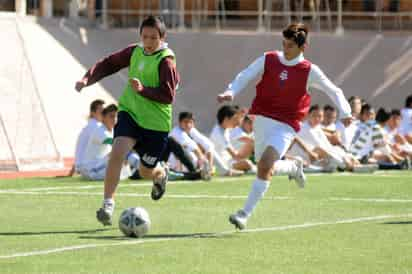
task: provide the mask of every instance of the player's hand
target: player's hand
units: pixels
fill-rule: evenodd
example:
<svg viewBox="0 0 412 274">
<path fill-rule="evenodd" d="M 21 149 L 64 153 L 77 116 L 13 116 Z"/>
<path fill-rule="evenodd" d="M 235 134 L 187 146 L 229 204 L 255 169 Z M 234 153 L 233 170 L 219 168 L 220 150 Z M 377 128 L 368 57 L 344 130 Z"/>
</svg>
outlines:
<svg viewBox="0 0 412 274">
<path fill-rule="evenodd" d="M 318 158 L 320 158 L 318 154 L 314 152 L 310 152 L 312 153 L 309 153 L 309 157 L 311 161 L 315 161 L 320 159 Z"/>
<path fill-rule="evenodd" d="M 75 86 L 75 90 L 79 92 L 86 86 L 86 80 L 82 79 L 82 80 L 76 82 Z"/>
<path fill-rule="evenodd" d="M 234 98 L 233 93 L 231 90 L 228 90 L 222 93 L 217 96 L 217 101 L 220 103 L 227 101 L 233 101 Z"/>
<path fill-rule="evenodd" d="M 129 82 L 131 86 L 136 92 L 140 92 L 143 91 L 143 86 L 139 79 L 135 78 L 131 78 L 130 80 L 129 78 Z"/>
<path fill-rule="evenodd" d="M 347 127 L 351 124 L 354 119 L 351 115 L 350 117 L 348 117 L 341 119 L 341 121 L 345 127 Z"/>
</svg>

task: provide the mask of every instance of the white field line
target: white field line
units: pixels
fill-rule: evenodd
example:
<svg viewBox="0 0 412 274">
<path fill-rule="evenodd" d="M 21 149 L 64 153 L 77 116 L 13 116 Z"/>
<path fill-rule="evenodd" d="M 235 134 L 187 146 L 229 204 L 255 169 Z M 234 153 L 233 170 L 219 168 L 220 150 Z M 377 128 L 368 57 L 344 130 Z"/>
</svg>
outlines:
<svg viewBox="0 0 412 274">
<path fill-rule="evenodd" d="M 411 203 L 412 201 L 412 199 L 402 199 L 388 198 L 390 199 L 384 198 L 356 198 L 338 197 L 330 197 L 329 200 L 340 201 L 351 201 L 370 202 L 375 202 L 379 203 L 380 202 L 384 203 L 386 202 L 405 203 Z"/>
<path fill-rule="evenodd" d="M 103 182 L 85 185 L 74 185 L 76 186 L 71 185 L 51 187 L 38 187 L 34 188 L 14 189 L 6 189 L 12 191 L 46 191 L 50 190 L 79 189 L 103 189 Z M 325 173 L 318 173 L 308 174 L 307 176 L 311 177 L 326 176 L 358 176 L 363 177 L 380 175 L 381 176 L 398 178 L 401 177 L 405 177 L 405 175 L 400 175 L 392 173 L 382 172 L 376 172 L 371 174 L 355 173 L 339 173 L 335 174 Z M 186 185 L 209 184 L 229 182 L 237 181 L 241 177 L 230 177 L 228 178 L 224 177 L 219 178 L 213 178 L 211 182 L 199 181 L 173 181 L 166 183 L 169 185 Z M 136 187 L 143 187 L 152 186 L 152 183 L 132 183 L 124 184 L 120 183 L 117 188 Z"/>
<path fill-rule="evenodd" d="M 10 189 L 8 190 L 17 191 L 37 191 L 52 190 L 75 189 L 103 189 L 103 182 L 99 183 L 101 184 L 96 183 L 96 184 L 89 185 L 75 186 L 68 186 L 46 187 L 42 187 L 22 189 Z M 231 178 L 214 178 L 211 182 L 199 181 L 173 181 L 166 183 L 169 185 L 188 185 L 205 184 L 209 184 L 234 181 L 239 179 L 239 177 L 233 177 Z M 121 188 L 128 187 L 141 187 L 152 186 L 152 183 L 135 183 L 123 184 L 121 183 L 117 186 Z"/>
<path fill-rule="evenodd" d="M 197 238 L 208 237 L 217 237 L 237 233 L 237 231 L 233 230 L 208 234 L 207 233 L 203 234 L 184 236 L 177 238 L 176 237 L 157 239 L 146 239 L 116 242 L 117 243 L 101 244 L 89 244 L 70 246 L 63 247 L 44 250 L 16 253 L 8 255 L 0 255 L 0 259 L 9 259 L 13 258 L 35 256 L 58 253 L 69 251 L 113 246 L 134 245 L 157 242 L 163 242 Z M 246 229 L 240 233 L 257 233 L 262 232 L 283 231 L 288 230 L 308 228 L 329 225 L 346 224 L 373 221 L 396 218 L 407 218 L 412 217 L 412 213 L 407 214 L 395 215 L 385 215 L 364 217 L 348 219 L 343 219 L 330 222 L 324 222 L 306 223 L 294 225 L 279 226 L 251 229 Z"/>
<path fill-rule="evenodd" d="M 85 192 L 63 191 L 41 191 L 7 190 L 0 190 L 0 194 L 23 195 L 35 195 L 39 196 L 44 195 L 56 195 L 54 196 L 62 195 L 71 196 L 69 195 L 77 196 L 100 196 L 103 194 L 100 192 Z M 248 197 L 245 195 L 219 195 L 197 194 L 171 194 L 166 194 L 168 198 L 179 199 L 241 199 L 245 199 Z M 412 199 L 386 198 L 361 198 L 339 197 L 329 197 L 328 200 L 337 201 L 356 201 L 365 202 L 388 203 L 412 203 Z M 150 197 L 150 194 L 128 193 L 117 193 L 116 196 L 131 197 Z M 287 200 L 294 199 L 293 197 L 283 196 L 267 196 L 262 198 L 265 200 Z"/>
<path fill-rule="evenodd" d="M 64 195 L 95 196 L 102 196 L 102 192 L 81 192 L 63 191 L 65 192 L 52 191 L 34 192 L 24 191 L 4 190 L 0 190 L 0 194 L 25 195 L 35 195 L 39 196 L 46 195 Z M 248 197 L 245 195 L 218 195 L 196 194 L 191 195 L 183 194 L 167 194 L 167 192 L 165 197 L 169 198 L 180 199 L 245 199 Z M 150 197 L 150 194 L 128 193 L 117 193 L 116 196 L 135 197 Z M 269 200 L 286 200 L 291 198 L 284 196 L 273 196 L 271 197 L 265 197 L 262 199 Z"/>
</svg>

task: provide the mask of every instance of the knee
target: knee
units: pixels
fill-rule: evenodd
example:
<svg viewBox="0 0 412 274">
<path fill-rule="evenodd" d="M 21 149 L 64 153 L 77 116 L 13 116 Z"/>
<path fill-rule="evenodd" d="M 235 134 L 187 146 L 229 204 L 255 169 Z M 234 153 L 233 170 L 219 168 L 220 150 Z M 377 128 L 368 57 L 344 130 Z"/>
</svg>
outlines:
<svg viewBox="0 0 412 274">
<path fill-rule="evenodd" d="M 110 154 L 110 160 L 111 162 L 122 163 L 125 157 L 124 153 L 121 150 L 113 148 Z"/>
<path fill-rule="evenodd" d="M 259 161 L 258 165 L 258 169 L 261 173 L 268 174 L 272 171 L 273 167 L 273 165 L 272 161 L 268 161 L 264 159 L 263 159 Z"/>
</svg>

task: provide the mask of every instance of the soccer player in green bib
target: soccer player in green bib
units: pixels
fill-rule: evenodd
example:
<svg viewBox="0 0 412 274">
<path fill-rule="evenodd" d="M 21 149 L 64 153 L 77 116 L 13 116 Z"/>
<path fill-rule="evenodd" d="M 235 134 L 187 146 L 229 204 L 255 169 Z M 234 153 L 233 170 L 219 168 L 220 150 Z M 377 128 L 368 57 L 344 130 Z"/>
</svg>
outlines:
<svg viewBox="0 0 412 274">
<path fill-rule="evenodd" d="M 158 163 L 162 153 L 167 145 L 168 134 L 171 129 L 172 117 L 172 105 L 179 80 L 179 75 L 176 69 L 175 55 L 165 42 L 166 28 L 162 20 L 154 16 L 149 16 L 141 23 L 140 32 L 141 43 L 133 44 L 102 59 L 89 69 L 82 79 L 76 83 L 76 90 L 80 92 L 85 87 L 93 84 L 105 77 L 113 74 L 124 68 L 128 67 L 128 81 L 119 100 L 119 107 L 118 120 L 114 130 L 114 142 L 104 182 L 104 198 L 102 207 L 97 211 L 97 219 L 104 225 L 111 225 L 115 203 L 114 196 L 118 183 L 122 164 L 132 149 L 137 151 L 141 160 L 139 173 L 142 177 L 153 180 L 153 184 L 151 196 L 154 201 L 160 199 L 164 193 L 168 176 L 168 170 L 166 166 Z"/>
</svg>

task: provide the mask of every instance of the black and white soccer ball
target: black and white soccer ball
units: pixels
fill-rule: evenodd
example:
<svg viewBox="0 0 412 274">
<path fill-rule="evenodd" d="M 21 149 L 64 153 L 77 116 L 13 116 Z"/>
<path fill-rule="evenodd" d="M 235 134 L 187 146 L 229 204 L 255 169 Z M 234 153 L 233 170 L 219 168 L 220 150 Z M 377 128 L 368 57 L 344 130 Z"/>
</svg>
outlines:
<svg viewBox="0 0 412 274">
<path fill-rule="evenodd" d="M 128 208 L 123 211 L 119 219 L 119 228 L 124 235 L 130 237 L 138 237 L 138 238 L 142 237 L 149 231 L 151 223 L 150 218 L 148 212 L 144 208 L 140 207 L 134 208 Z"/>
</svg>

